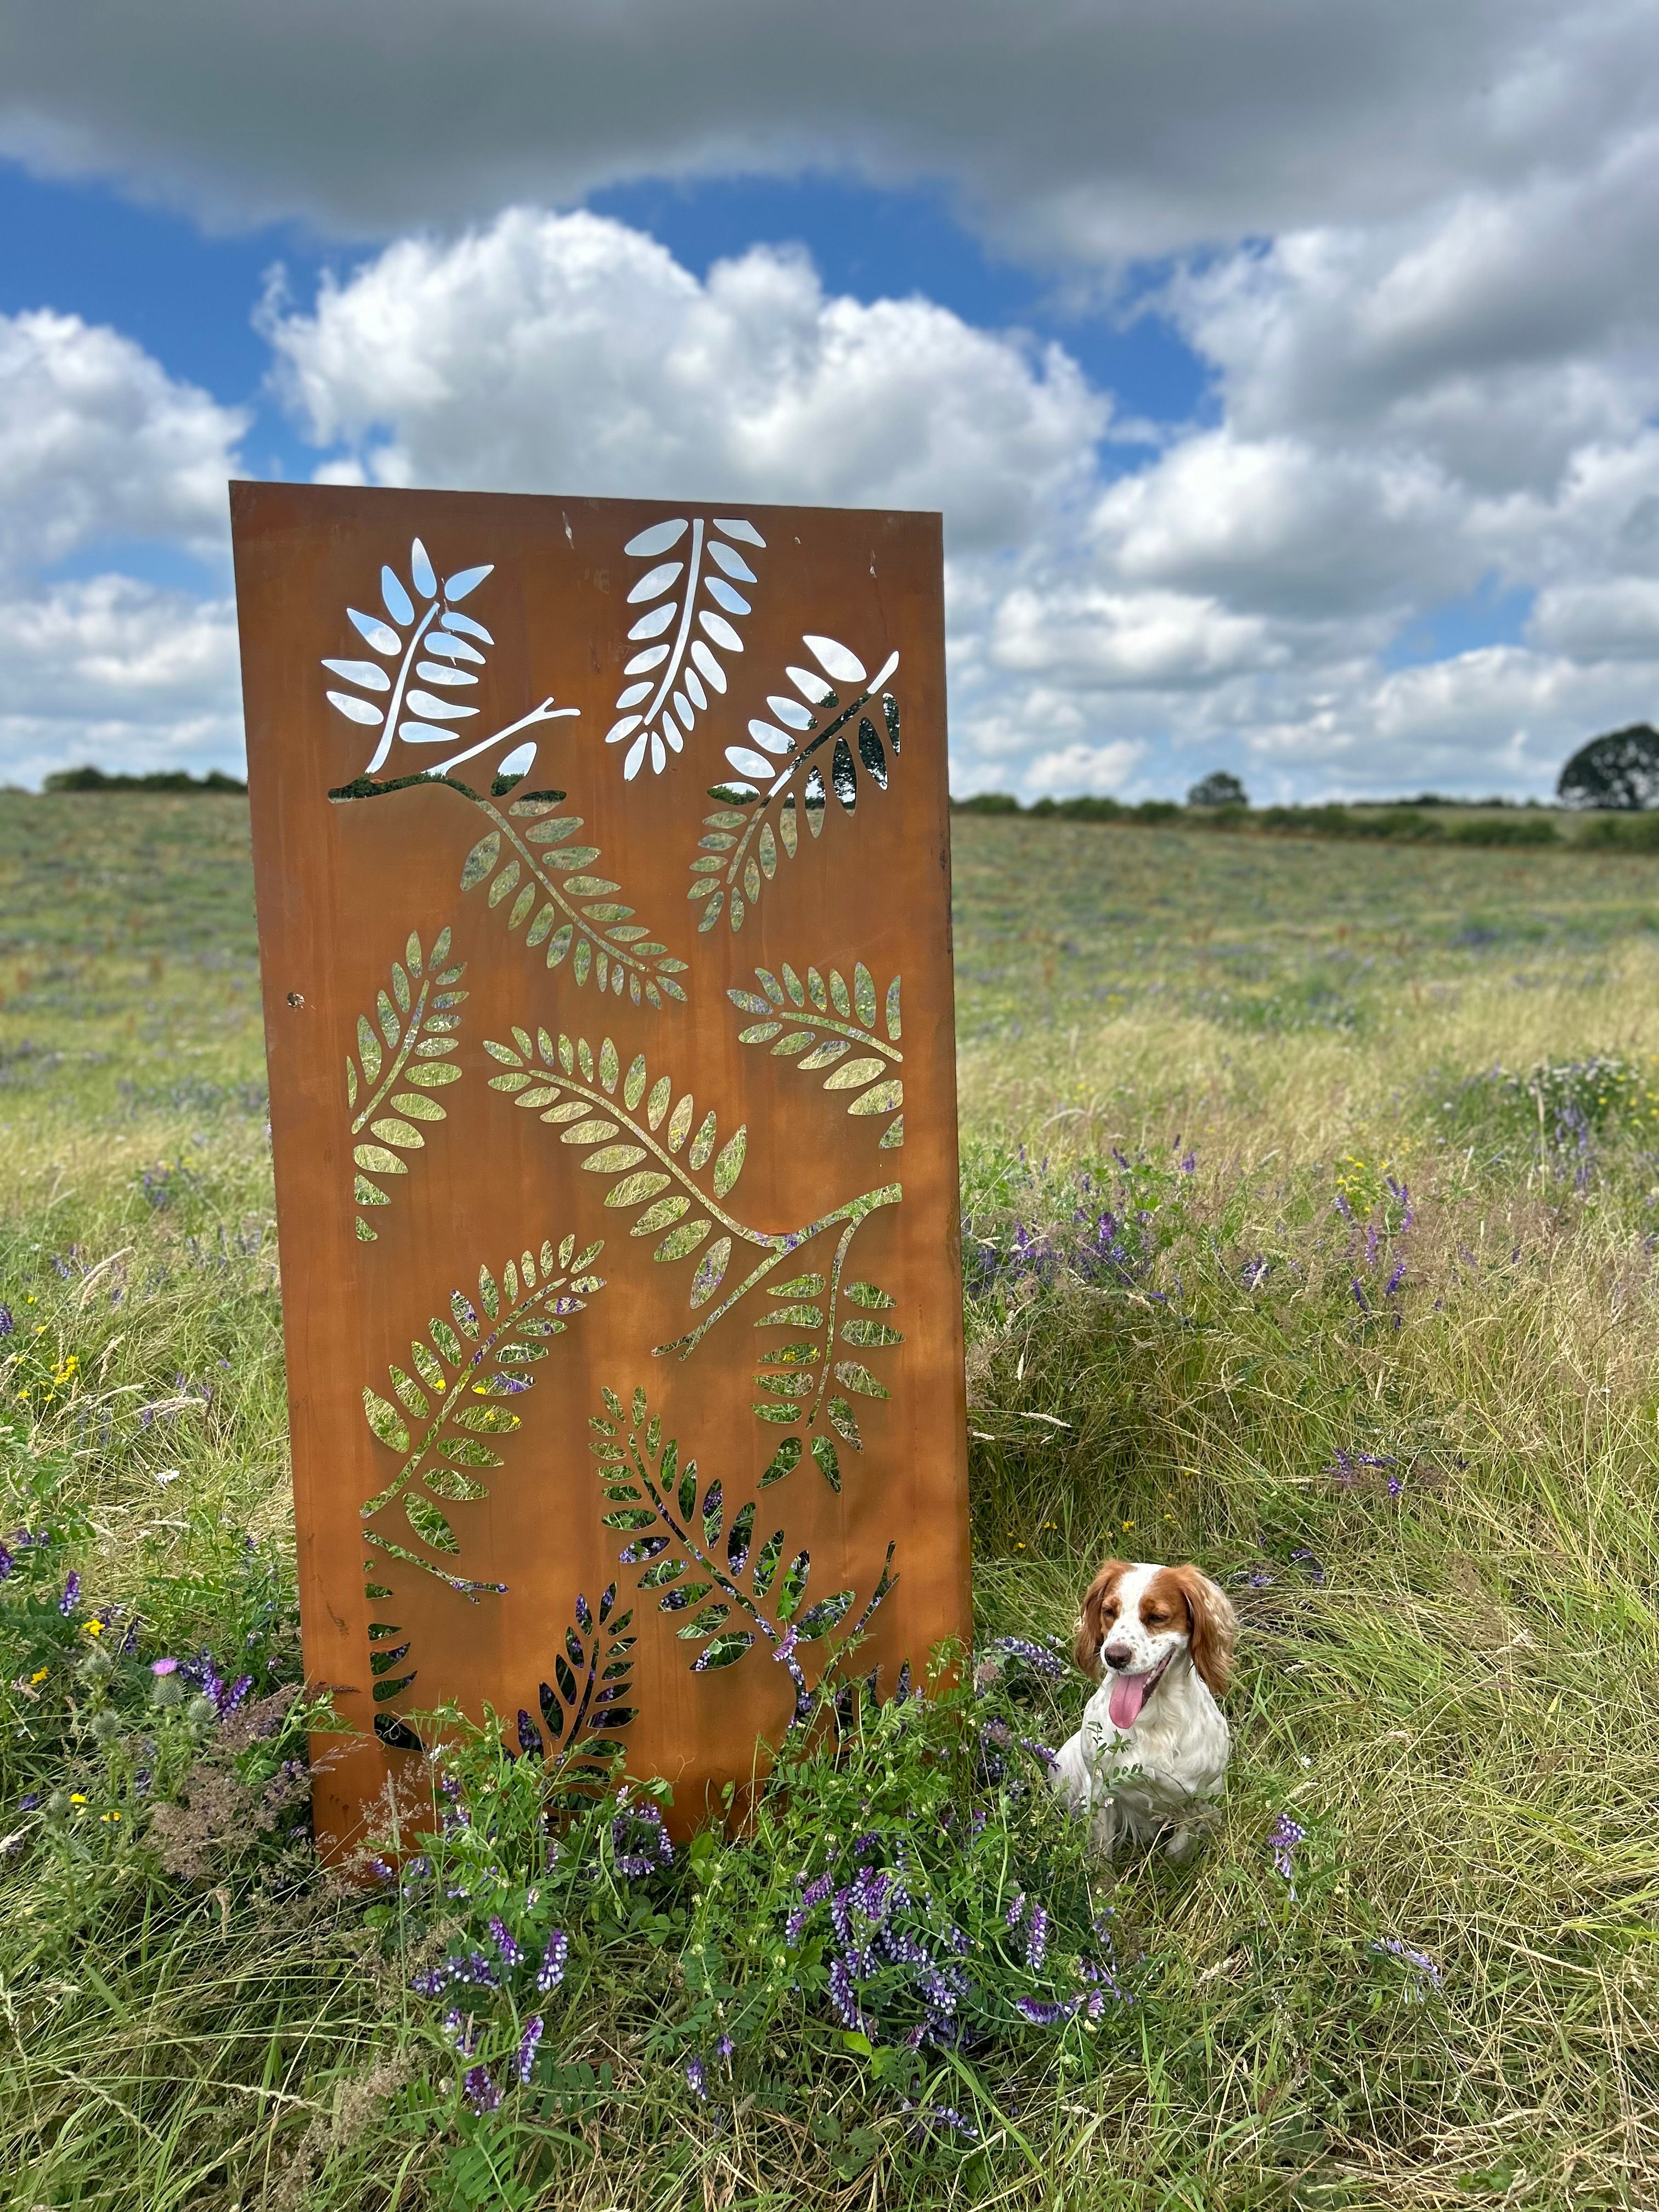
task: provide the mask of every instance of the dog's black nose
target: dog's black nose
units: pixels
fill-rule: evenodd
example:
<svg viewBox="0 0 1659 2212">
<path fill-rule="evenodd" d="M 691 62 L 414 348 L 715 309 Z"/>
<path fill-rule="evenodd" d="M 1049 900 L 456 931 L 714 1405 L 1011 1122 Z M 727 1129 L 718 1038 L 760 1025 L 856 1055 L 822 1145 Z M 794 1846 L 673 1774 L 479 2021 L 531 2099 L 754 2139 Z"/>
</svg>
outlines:
<svg viewBox="0 0 1659 2212">
<path fill-rule="evenodd" d="M 1103 1650 L 1103 1656 L 1107 1664 L 1115 1668 L 1121 1668 L 1127 1665 L 1133 1655 L 1129 1647 L 1108 1644 Z"/>
</svg>

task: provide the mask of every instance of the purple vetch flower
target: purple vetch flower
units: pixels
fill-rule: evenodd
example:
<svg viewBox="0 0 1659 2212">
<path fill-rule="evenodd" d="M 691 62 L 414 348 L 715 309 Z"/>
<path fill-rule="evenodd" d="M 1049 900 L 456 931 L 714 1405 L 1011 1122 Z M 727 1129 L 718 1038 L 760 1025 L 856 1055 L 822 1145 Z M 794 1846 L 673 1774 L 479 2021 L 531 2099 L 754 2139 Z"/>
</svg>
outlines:
<svg viewBox="0 0 1659 2212">
<path fill-rule="evenodd" d="M 1384 1296 L 1392 1297 L 1399 1288 L 1406 1273 L 1406 1263 L 1403 1259 L 1397 1261 L 1384 1286 Z"/>
<path fill-rule="evenodd" d="M 58 1609 L 61 1615 L 67 1617 L 74 1611 L 79 1601 L 81 1588 L 81 1577 L 78 1572 L 72 1571 L 68 1576 L 63 1594 L 58 1602 Z"/>
<path fill-rule="evenodd" d="M 834 1885 L 832 1873 L 826 1871 L 804 1889 L 799 1906 L 787 1917 L 785 1930 L 785 1943 L 792 1948 L 799 1942 L 803 1927 L 810 1912 L 830 1896 Z"/>
<path fill-rule="evenodd" d="M 772 1654 L 775 1662 L 786 1663 L 792 1658 L 799 1640 L 798 1631 L 794 1624 L 791 1622 L 786 1628 L 784 1635 L 777 1643 Z"/>
<path fill-rule="evenodd" d="M 1245 1289 L 1253 1291 L 1259 1288 L 1268 1274 L 1271 1264 L 1264 1256 L 1245 1261 L 1241 1272 L 1242 1279 Z"/>
<path fill-rule="evenodd" d="M 485 2066 L 479 2064 L 470 2069 L 465 2078 L 465 2094 L 474 2112 L 481 2115 L 495 2112 L 501 2103 L 501 2091 Z"/>
<path fill-rule="evenodd" d="M 41 1793 L 38 1791 L 30 1791 L 24 1794 L 19 1800 L 18 1809 L 23 1812 L 37 1809 L 41 1801 Z"/>
<path fill-rule="evenodd" d="M 852 1974 L 845 1960 L 837 1957 L 830 1965 L 828 1978 L 829 1991 L 832 2005 L 846 2027 L 855 2032 L 866 2033 L 866 2024 L 858 2003 L 857 1994 Z"/>
<path fill-rule="evenodd" d="M 1272 1825 L 1266 1840 L 1272 1853 L 1274 1868 L 1290 1887 L 1291 1894 L 1294 1897 L 1294 1850 L 1306 1838 L 1306 1828 L 1282 1811 Z"/>
<path fill-rule="evenodd" d="M 6 1547 L 3 1543 L 0 1541 L 0 1582 L 10 1577 L 15 1564 L 13 1554 Z"/>
<path fill-rule="evenodd" d="M 536 1986 L 538 1992 L 544 1995 L 559 1986 L 564 1978 L 569 1951 L 569 1938 L 563 1930 L 556 1928 L 550 1933 L 536 1978 Z"/>
<path fill-rule="evenodd" d="M 1437 1993 L 1443 1989 L 1441 1972 L 1423 1953 L 1408 1948 L 1399 1938 L 1387 1938 L 1373 1942 L 1368 1948 L 1374 1954 L 1390 1955 L 1417 1969 L 1425 1975 Z"/>
<path fill-rule="evenodd" d="M 1024 1661 L 1036 1671 L 1051 1679 L 1061 1679 L 1068 1671 L 1066 1662 L 1052 1650 L 1029 1638 L 1010 1636 L 994 1639 L 989 1649 Z"/>
<path fill-rule="evenodd" d="M 1027 1965 L 1033 1972 L 1040 1972 L 1045 1958 L 1049 1930 L 1049 1916 L 1042 1903 L 1034 1903 L 1031 1908 L 1027 1929 Z"/>
<path fill-rule="evenodd" d="M 1372 1310 L 1358 1277 L 1351 1280 L 1351 1290 L 1355 1301 L 1361 1311 L 1369 1314 Z"/>
<path fill-rule="evenodd" d="M 976 2143 L 981 2138 L 977 2126 L 957 2109 L 948 2106 L 938 2105 L 915 2108 L 911 2124 L 912 2133 L 949 2131 Z M 906 2100 L 902 2109 L 910 2110 L 909 2101 Z"/>
<path fill-rule="evenodd" d="M 515 2063 L 518 2078 L 521 2083 L 528 2083 L 533 2069 L 538 2049 L 544 2033 L 544 2022 L 540 2014 L 532 2016 L 526 2024 L 518 2051 Z"/>
<path fill-rule="evenodd" d="M 732 2056 L 735 2047 L 732 2038 L 728 2034 L 722 2034 L 716 2044 L 716 2055 L 723 2060 L 729 2060 Z"/>
<path fill-rule="evenodd" d="M 672 1864 L 674 1845 L 666 1832 L 659 1808 L 648 1802 L 636 1806 L 623 1798 L 611 1824 L 611 1838 L 616 1868 L 627 1879 L 635 1879 L 649 1874 L 657 1867 Z M 643 1850 L 631 1849 L 634 1828 L 641 1826 L 653 1832 Z"/>
<path fill-rule="evenodd" d="M 14 1333 L 15 1324 L 11 1310 L 8 1304 L 0 1304 L 0 1338 L 9 1336 Z"/>
<path fill-rule="evenodd" d="M 490 1915 L 489 1926 L 504 1965 L 510 1969 L 519 1964 L 522 1957 L 521 1947 L 499 1915 Z"/>
<path fill-rule="evenodd" d="M 1247 1587 L 1255 1589 L 1267 1589 L 1273 1585 L 1274 1577 L 1264 1565 L 1259 1564 L 1242 1571 L 1242 1578 Z"/>
<path fill-rule="evenodd" d="M 1040 2027 L 1054 2027 L 1073 2017 L 1085 2000 L 1080 1996 L 1066 2001 L 1055 2001 L 1024 1996 L 1014 1999 L 1015 2009 L 1030 2024 Z"/>
<path fill-rule="evenodd" d="M 1391 1498 L 1397 1498 L 1402 1494 L 1405 1485 L 1405 1477 L 1392 1472 L 1387 1477 L 1388 1493 Z"/>
<path fill-rule="evenodd" d="M 377 1881 L 385 1884 L 391 1884 L 396 1879 L 392 1869 L 383 1857 L 377 1856 L 368 1861 L 368 1870 Z"/>
<path fill-rule="evenodd" d="M 1327 1579 L 1325 1568 L 1310 1549 L 1299 1548 L 1291 1553 L 1291 1562 L 1306 1565 L 1310 1580 L 1318 1584 L 1322 1584 Z"/>
<path fill-rule="evenodd" d="M 472 2023 L 470 2016 L 463 2014 L 458 2007 L 451 2007 L 446 2013 L 441 2024 L 443 2032 L 454 2045 L 459 2055 L 465 2057 L 471 2056 L 474 2046 Z"/>
<path fill-rule="evenodd" d="M 447 1984 L 448 1976 L 443 1966 L 434 1966 L 416 1973 L 411 1979 L 410 1986 L 416 1994 L 429 1997 L 436 1997 Z"/>
<path fill-rule="evenodd" d="M 1026 1900 L 1024 1892 L 1018 1891 L 1009 1904 L 1005 1915 L 1006 1924 L 1011 1930 L 1018 1925 L 1024 1913 Z"/>
<path fill-rule="evenodd" d="M 708 2100 L 706 2081 L 706 2069 L 703 2063 L 699 2057 L 694 2057 L 685 2062 L 684 2071 L 689 2086 L 698 2099 L 705 2102 Z"/>
</svg>

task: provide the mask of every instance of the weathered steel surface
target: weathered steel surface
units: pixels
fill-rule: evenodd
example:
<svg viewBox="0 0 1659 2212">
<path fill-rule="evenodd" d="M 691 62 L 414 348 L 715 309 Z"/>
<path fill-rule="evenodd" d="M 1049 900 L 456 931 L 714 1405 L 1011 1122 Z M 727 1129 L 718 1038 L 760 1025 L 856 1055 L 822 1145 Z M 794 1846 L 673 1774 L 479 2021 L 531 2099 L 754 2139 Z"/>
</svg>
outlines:
<svg viewBox="0 0 1659 2212">
<path fill-rule="evenodd" d="M 239 484 L 232 498 L 276 1166 L 306 1663 L 356 1730 L 318 1781 L 319 1830 L 343 1839 L 410 1742 L 406 1721 L 450 1699 L 552 1757 L 623 1747 L 632 1771 L 672 1780 L 680 1828 L 789 1726 L 799 1692 L 860 1621 L 883 1688 L 969 1626 L 939 539 L 934 516 Z"/>
</svg>

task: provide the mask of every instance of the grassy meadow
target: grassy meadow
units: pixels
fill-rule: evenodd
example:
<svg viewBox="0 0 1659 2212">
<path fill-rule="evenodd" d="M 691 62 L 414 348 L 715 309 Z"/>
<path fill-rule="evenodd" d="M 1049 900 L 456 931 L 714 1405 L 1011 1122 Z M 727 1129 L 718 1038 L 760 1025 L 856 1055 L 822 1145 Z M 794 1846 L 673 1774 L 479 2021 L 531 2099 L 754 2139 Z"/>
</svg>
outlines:
<svg viewBox="0 0 1659 2212">
<path fill-rule="evenodd" d="M 550 1851 L 533 1763 L 480 1743 L 447 1775 L 423 1878 L 326 1879 L 308 1850 L 275 1252 L 245 802 L 231 798 L 0 795 L 0 2178 L 6 2203 L 166 2212 L 500 2205 L 636 2212 L 990 2205 L 1030 2212 L 1284 2207 L 1644 2206 L 1659 2198 L 1659 855 L 1228 837 L 1188 830 L 959 817 L 955 869 L 979 1684 L 842 1722 L 784 1765 L 751 1834 L 657 1850 L 649 1804 L 578 1808 Z M 1091 1870 L 1026 1746 L 1074 1726 L 1084 1683 L 1054 1674 L 1085 1575 L 1108 1553 L 1198 1560 L 1231 1590 L 1242 1618 L 1229 1799 L 1209 1846 L 1182 1867 L 1137 1853 Z M 904 1879 L 937 1994 L 891 1963 L 851 2001 L 837 1911 L 898 1927 L 873 1870 L 851 1906 L 812 1901 L 860 1862 Z"/>
</svg>

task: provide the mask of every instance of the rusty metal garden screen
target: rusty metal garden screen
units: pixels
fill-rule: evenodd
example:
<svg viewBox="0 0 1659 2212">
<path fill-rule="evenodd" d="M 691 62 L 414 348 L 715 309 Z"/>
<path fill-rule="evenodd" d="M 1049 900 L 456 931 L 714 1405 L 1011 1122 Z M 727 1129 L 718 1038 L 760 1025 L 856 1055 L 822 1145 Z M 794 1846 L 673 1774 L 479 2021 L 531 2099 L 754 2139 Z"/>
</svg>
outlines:
<svg viewBox="0 0 1659 2212">
<path fill-rule="evenodd" d="M 510 1749 L 591 1773 L 605 1753 L 673 1784 L 681 1830 L 800 1717 L 830 1655 L 856 1633 L 855 1673 L 884 1693 L 969 1622 L 940 546 L 937 516 L 241 483 L 232 493 L 306 1659 L 349 1726 L 318 1783 L 319 1831 L 344 1839 L 436 1706 L 497 1714 Z"/>
</svg>

